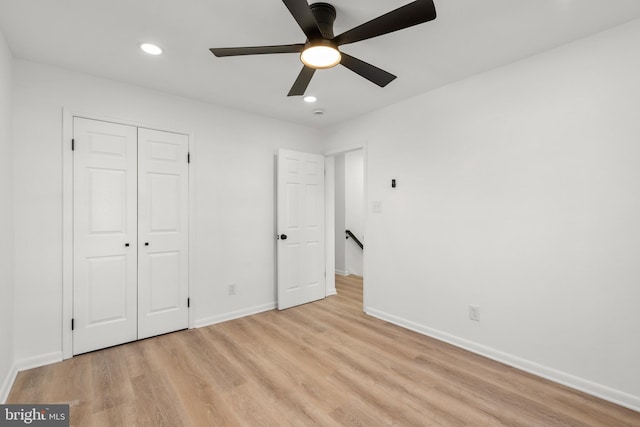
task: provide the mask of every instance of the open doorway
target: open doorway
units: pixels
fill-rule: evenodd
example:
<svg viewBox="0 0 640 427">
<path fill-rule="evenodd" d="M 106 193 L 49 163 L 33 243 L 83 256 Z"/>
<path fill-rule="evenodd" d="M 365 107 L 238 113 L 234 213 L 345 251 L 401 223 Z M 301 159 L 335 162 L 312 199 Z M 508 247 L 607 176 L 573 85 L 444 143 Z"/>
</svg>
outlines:
<svg viewBox="0 0 640 427">
<path fill-rule="evenodd" d="M 346 276 L 353 275 L 363 277 L 363 248 L 359 247 L 364 244 L 364 158 L 362 149 L 339 154 L 335 156 L 335 266 L 336 274 Z"/>
<path fill-rule="evenodd" d="M 327 214 L 333 217 L 333 234 L 327 243 L 333 240 L 332 253 L 327 255 L 333 257 L 334 265 L 333 271 L 335 275 L 335 288 L 337 292 L 346 291 L 352 292 L 357 291 L 359 295 L 363 295 L 365 224 L 365 149 L 360 148 L 347 150 L 333 154 L 329 157 L 332 167 L 326 172 L 331 175 L 327 181 L 332 187 L 332 194 L 333 204 Z M 360 296 L 360 305 L 364 310 L 364 301 Z M 327 271 L 327 277 L 331 272 Z"/>
</svg>

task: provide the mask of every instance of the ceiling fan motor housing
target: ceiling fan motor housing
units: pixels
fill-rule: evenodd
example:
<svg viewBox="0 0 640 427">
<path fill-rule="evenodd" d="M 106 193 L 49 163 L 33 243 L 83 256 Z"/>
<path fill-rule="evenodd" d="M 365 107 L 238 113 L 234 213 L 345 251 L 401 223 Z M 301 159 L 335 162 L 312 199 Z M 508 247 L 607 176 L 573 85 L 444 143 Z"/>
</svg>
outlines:
<svg viewBox="0 0 640 427">
<path fill-rule="evenodd" d="M 336 18 L 336 11 L 335 7 L 327 3 L 321 2 L 319 3 L 314 3 L 309 6 L 313 15 L 315 18 L 319 29 L 325 39 L 334 39 L 333 25 Z"/>
</svg>

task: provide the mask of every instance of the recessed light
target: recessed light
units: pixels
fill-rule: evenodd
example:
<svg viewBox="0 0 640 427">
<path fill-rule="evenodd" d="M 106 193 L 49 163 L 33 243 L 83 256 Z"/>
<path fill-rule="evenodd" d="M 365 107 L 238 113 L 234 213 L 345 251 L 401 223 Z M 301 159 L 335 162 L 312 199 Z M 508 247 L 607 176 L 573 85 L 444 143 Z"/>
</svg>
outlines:
<svg viewBox="0 0 640 427">
<path fill-rule="evenodd" d="M 141 45 L 140 43 L 140 48 L 146 53 L 152 55 L 159 55 L 163 53 L 163 49 L 156 45 L 151 43 L 142 43 Z"/>
<path fill-rule="evenodd" d="M 313 114 L 317 116 L 321 116 L 325 114 L 325 111 L 322 109 L 317 109 L 313 111 Z"/>
<path fill-rule="evenodd" d="M 303 98 L 305 102 L 309 103 L 313 103 L 317 101 L 317 97 L 310 95 L 308 95 Z"/>
</svg>

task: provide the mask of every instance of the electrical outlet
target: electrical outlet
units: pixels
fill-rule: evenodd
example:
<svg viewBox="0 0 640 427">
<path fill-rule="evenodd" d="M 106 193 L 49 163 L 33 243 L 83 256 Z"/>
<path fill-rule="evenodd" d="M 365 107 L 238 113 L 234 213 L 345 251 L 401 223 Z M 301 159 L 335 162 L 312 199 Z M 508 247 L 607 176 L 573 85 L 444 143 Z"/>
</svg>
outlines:
<svg viewBox="0 0 640 427">
<path fill-rule="evenodd" d="M 477 306 L 469 305 L 469 319 L 475 321 L 480 321 L 480 308 Z"/>
<path fill-rule="evenodd" d="M 236 295 L 236 284 L 230 284 L 228 287 L 228 295 L 230 296 L 232 296 Z"/>
</svg>

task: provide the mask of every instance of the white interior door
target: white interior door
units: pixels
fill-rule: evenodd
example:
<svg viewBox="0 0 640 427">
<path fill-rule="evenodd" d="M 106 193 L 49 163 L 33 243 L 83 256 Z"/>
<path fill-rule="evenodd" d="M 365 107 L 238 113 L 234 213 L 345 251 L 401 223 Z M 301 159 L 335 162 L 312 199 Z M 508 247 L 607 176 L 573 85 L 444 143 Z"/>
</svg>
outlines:
<svg viewBox="0 0 640 427">
<path fill-rule="evenodd" d="M 73 354 L 78 354 L 134 340 L 137 336 L 137 258 L 136 254 L 137 222 L 136 206 L 137 200 L 137 169 L 136 127 L 79 118 L 74 118 L 74 140 L 75 144 L 74 167 L 74 320 Z"/>
<path fill-rule="evenodd" d="M 138 128 L 138 199 L 139 221 L 138 230 L 139 240 L 138 251 L 139 255 L 138 296 L 138 339 L 188 328 L 188 139 L 186 135 L 147 129 Z"/>
<path fill-rule="evenodd" d="M 281 149 L 278 156 L 277 201 L 277 225 L 278 241 L 277 248 L 278 270 L 278 309 L 283 309 L 321 299 L 326 296 L 325 282 L 324 185 L 324 156 Z"/>
</svg>

